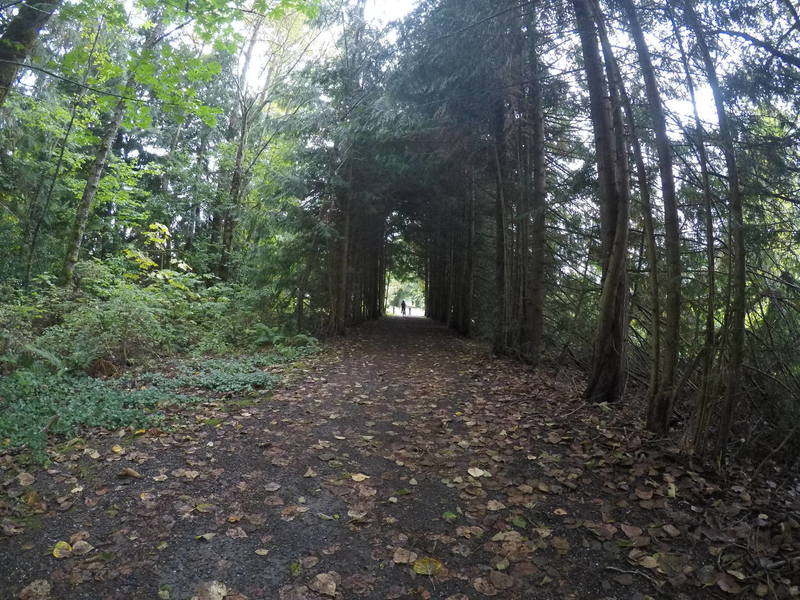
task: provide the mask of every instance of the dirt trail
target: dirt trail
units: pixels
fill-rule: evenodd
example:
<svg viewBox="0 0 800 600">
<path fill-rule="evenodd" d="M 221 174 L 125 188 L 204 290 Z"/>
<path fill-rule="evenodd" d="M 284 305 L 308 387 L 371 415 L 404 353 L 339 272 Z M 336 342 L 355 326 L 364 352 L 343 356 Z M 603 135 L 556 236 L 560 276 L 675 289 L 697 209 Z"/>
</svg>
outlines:
<svg viewBox="0 0 800 600">
<path fill-rule="evenodd" d="M 571 377 L 538 374 L 516 363 L 494 359 L 472 344 L 421 318 L 387 318 L 360 328 L 310 364 L 294 382 L 253 406 L 214 402 L 186 414 L 195 421 L 182 433 L 96 438 L 44 472 L 34 473 L 36 482 L 16 491 L 19 482 L 6 482 L 10 495 L 41 503 L 40 515 L 0 542 L 0 600 L 15 598 L 37 579 L 57 599 L 243 599 L 318 600 L 334 598 L 400 599 L 565 598 L 723 597 L 722 586 L 700 580 L 704 564 L 715 564 L 691 521 L 689 507 L 719 490 L 697 474 L 689 475 L 661 455 L 658 467 L 635 434 L 639 427 L 628 415 L 582 404 Z M 73 554 L 59 559 L 51 554 L 57 541 L 70 542 Z M 22 597 L 37 599 L 34 585 Z M 709 575 L 725 574 L 711 566 Z"/>
</svg>

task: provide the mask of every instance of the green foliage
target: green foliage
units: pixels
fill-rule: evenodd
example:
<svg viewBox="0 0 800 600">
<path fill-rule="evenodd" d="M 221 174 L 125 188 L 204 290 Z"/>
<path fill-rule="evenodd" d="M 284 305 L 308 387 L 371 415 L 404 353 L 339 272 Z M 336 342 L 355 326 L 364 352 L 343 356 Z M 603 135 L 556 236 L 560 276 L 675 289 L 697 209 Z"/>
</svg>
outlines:
<svg viewBox="0 0 800 600">
<path fill-rule="evenodd" d="M 158 409 L 167 405 L 188 403 L 196 400 L 187 396 L 168 393 L 158 389 L 128 390 L 119 389 L 113 382 L 86 377 L 63 374 L 50 374 L 37 370 L 22 369 L 0 380 L 0 397 L 4 407 L 0 414 L 0 443 L 4 446 L 26 446 L 34 452 L 36 459 L 44 459 L 48 433 L 43 430 L 57 414 L 58 420 L 47 429 L 51 433 L 67 437 L 75 436 L 84 427 L 118 428 L 123 426 L 148 427 L 163 421 L 165 415 Z"/>
<path fill-rule="evenodd" d="M 275 385 L 279 378 L 271 373 L 265 372 L 261 366 L 262 361 L 242 359 L 208 359 L 200 361 L 188 361 L 177 364 L 174 372 L 170 373 L 155 372 L 129 377 L 138 385 L 148 385 L 163 391 L 184 389 L 189 390 L 201 390 L 220 393 L 238 393 L 269 389 Z"/>
<path fill-rule="evenodd" d="M 48 434 L 72 438 L 84 427 L 149 427 L 164 422 L 167 416 L 164 409 L 169 406 L 199 402 L 206 394 L 214 396 L 268 391 L 280 381 L 280 377 L 268 371 L 271 366 L 294 361 L 317 351 L 319 347 L 315 339 L 305 336 L 296 336 L 296 346 L 275 346 L 271 353 L 228 358 L 185 359 L 170 362 L 165 369 L 137 374 L 129 373 L 116 379 L 99 379 L 61 372 L 53 374 L 36 367 L 20 369 L 0 380 L 0 447 L 28 447 L 38 460 L 44 460 Z M 50 363 L 60 360 L 52 355 L 44 356 L 37 350 L 36 355 Z M 50 423 L 56 414 L 59 420 Z"/>
<path fill-rule="evenodd" d="M 149 358 L 183 353 L 220 355 L 273 347 L 278 358 L 284 353 L 300 356 L 318 348 L 318 342 L 311 336 L 294 334 L 283 327 L 269 326 L 260 321 L 262 296 L 247 286 L 217 283 L 209 286 L 206 278 L 189 273 L 166 269 L 143 273 L 128 270 L 123 262 L 88 261 L 79 264 L 77 271 L 82 290 L 77 297 L 45 280 L 37 291 L 28 296 L 18 294 L 5 303 L 0 303 L 0 368 L 10 371 L 16 368 L 40 364 L 55 372 L 66 370 L 73 372 L 89 370 L 100 361 L 106 361 L 122 367 L 144 361 Z"/>
</svg>

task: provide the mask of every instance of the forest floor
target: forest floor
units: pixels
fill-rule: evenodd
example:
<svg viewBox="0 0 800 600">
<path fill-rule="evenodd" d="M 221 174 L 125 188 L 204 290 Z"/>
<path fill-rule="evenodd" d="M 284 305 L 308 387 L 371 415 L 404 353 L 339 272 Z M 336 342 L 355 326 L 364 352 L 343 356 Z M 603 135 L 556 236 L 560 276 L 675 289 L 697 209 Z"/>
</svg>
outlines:
<svg viewBox="0 0 800 600">
<path fill-rule="evenodd" d="M 0 456 L 0 599 L 273 599 L 280 600 L 381 599 L 664 598 L 791 597 L 800 593 L 798 491 L 781 482 L 751 483 L 743 472 L 724 482 L 690 467 L 670 445 L 641 437 L 638 403 L 617 407 L 588 405 L 580 399 L 581 379 L 569 372 L 534 371 L 515 362 L 493 358 L 477 346 L 422 318 L 388 318 L 359 328 L 289 374 L 288 382 L 257 403 L 228 398 L 182 409 L 182 430 L 91 432 L 45 468 L 19 465 L 15 455 Z"/>
</svg>

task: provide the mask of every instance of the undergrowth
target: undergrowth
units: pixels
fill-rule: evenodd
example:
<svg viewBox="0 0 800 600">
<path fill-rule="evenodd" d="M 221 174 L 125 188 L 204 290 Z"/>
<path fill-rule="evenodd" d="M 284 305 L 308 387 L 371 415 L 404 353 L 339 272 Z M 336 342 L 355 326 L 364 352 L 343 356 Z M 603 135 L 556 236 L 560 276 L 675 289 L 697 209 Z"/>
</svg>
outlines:
<svg viewBox="0 0 800 600">
<path fill-rule="evenodd" d="M 269 366 L 295 361 L 320 349 L 317 339 L 296 330 L 287 308 L 273 304 L 270 289 L 257 290 L 184 271 L 143 269 L 122 259 L 79 263 L 76 288 L 59 287 L 51 276 L 38 276 L 28 291 L 0 283 L 0 449 L 29 449 L 36 460 L 46 460 L 48 442 L 77 435 L 83 427 L 150 427 L 165 422 L 168 406 L 266 391 L 278 384 L 279 376 L 268 371 Z"/>
<path fill-rule="evenodd" d="M 4 447 L 18 448 L 27 447 L 37 461 L 45 461 L 49 435 L 70 439 L 86 427 L 100 427 L 110 429 L 124 427 L 145 428 L 163 424 L 168 416 L 167 407 L 190 404 L 225 395 L 269 390 L 279 383 L 281 377 L 264 370 L 270 366 L 295 361 L 317 351 L 319 347 L 316 342 L 301 346 L 276 346 L 271 353 L 230 358 L 176 359 L 166 364 L 164 370 L 125 375 L 116 379 L 97 379 L 84 375 L 48 372 L 42 369 L 20 369 L 0 379 L 0 444 Z"/>
<path fill-rule="evenodd" d="M 191 403 L 199 399 L 154 388 L 130 390 L 120 389 L 114 382 L 92 378 L 84 375 L 56 374 L 27 370 L 19 370 L 0 379 L 0 436 L 3 447 L 28 447 L 37 460 L 44 460 L 49 434 L 68 438 L 74 436 L 84 427 L 114 428 L 128 426 L 139 428 L 157 425 L 164 420 L 163 408 L 170 405 Z"/>
</svg>

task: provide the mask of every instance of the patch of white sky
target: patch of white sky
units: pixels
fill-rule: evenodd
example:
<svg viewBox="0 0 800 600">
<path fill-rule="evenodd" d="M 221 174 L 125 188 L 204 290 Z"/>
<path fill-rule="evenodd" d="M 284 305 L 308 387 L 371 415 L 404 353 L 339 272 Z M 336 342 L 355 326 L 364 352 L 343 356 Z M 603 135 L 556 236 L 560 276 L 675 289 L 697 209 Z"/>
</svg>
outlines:
<svg viewBox="0 0 800 600">
<path fill-rule="evenodd" d="M 367 22 L 376 27 L 384 27 L 389 23 L 401 19 L 411 12 L 419 4 L 419 0 L 368 0 L 365 5 L 365 10 L 364 15 Z"/>
</svg>

